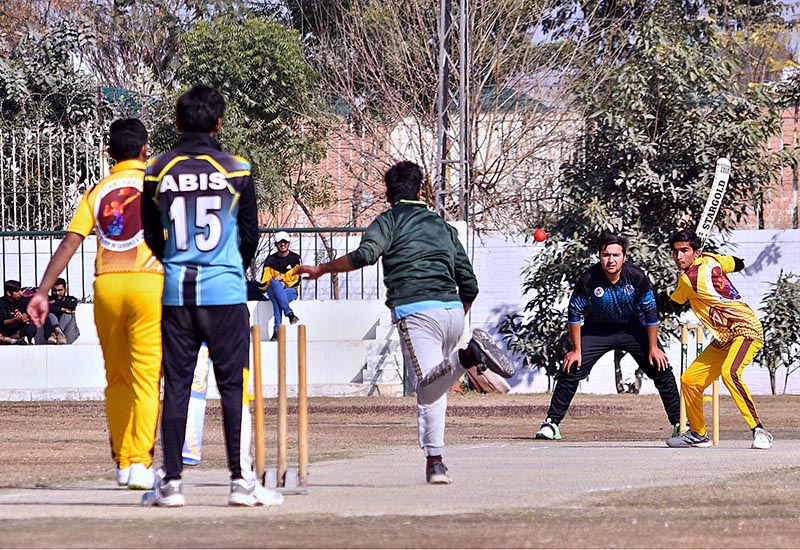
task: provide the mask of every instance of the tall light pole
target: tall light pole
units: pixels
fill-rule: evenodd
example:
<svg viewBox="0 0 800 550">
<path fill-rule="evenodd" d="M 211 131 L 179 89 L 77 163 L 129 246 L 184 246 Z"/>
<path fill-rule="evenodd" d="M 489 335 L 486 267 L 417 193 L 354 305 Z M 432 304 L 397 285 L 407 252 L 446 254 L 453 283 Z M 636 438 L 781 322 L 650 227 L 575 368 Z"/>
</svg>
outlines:
<svg viewBox="0 0 800 550">
<path fill-rule="evenodd" d="M 437 147 L 438 163 L 435 204 L 438 213 L 443 217 L 468 222 L 471 157 L 470 135 L 471 125 L 469 93 L 469 56 L 471 41 L 471 29 L 469 11 L 469 0 L 459 0 L 457 17 L 453 17 L 452 0 L 441 0 L 438 25 L 439 63 L 437 109 Z M 454 34 L 457 39 L 457 56 L 453 55 Z M 453 171 L 458 173 L 457 181 L 452 180 Z M 450 116 L 457 106 L 457 117 Z M 458 208 L 453 205 L 454 200 Z"/>
</svg>

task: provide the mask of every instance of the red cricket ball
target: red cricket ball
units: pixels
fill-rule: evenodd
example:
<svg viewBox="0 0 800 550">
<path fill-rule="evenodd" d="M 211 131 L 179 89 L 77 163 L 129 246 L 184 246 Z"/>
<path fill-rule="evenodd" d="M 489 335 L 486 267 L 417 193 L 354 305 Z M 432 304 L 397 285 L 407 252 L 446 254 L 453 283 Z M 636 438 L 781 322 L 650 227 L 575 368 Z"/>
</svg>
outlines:
<svg viewBox="0 0 800 550">
<path fill-rule="evenodd" d="M 546 239 L 547 235 L 546 231 L 541 228 L 539 228 L 535 230 L 533 234 L 534 238 L 537 242 L 542 242 Z"/>
</svg>

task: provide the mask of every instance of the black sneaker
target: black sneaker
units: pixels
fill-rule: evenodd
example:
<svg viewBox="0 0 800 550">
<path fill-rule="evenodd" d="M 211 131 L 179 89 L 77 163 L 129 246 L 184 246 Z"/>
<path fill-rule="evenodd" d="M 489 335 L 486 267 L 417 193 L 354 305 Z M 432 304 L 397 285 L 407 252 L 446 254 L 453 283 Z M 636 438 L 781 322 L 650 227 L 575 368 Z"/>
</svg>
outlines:
<svg viewBox="0 0 800 550">
<path fill-rule="evenodd" d="M 426 479 L 428 484 L 436 485 L 451 484 L 451 479 L 447 474 L 447 468 L 442 461 L 435 461 L 426 467 Z"/>
<path fill-rule="evenodd" d="M 277 332 L 274 332 L 271 337 L 270 340 L 271 341 L 277 341 L 278 337 L 278 336 Z"/>
<path fill-rule="evenodd" d="M 291 325 L 297 324 L 300 320 L 298 316 L 297 316 L 292 312 L 291 312 L 287 314 L 287 318 L 289 319 Z"/>
<path fill-rule="evenodd" d="M 504 378 L 511 378 L 515 373 L 515 367 L 510 357 L 497 346 L 489 334 L 484 331 L 476 328 L 472 333 L 472 338 L 468 346 L 476 360 L 479 372 L 488 369 Z"/>
</svg>

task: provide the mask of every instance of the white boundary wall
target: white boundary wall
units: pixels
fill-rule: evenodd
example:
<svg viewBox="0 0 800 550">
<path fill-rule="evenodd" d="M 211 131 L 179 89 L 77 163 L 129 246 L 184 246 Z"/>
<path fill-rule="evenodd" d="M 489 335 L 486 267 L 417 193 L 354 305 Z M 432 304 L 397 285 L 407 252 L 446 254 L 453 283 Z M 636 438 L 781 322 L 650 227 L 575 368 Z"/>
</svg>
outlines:
<svg viewBox="0 0 800 550">
<path fill-rule="evenodd" d="M 357 300 L 342 302 L 327 300 L 304 301 L 298 302 L 295 310 L 308 327 L 309 381 L 313 395 L 361 395 L 365 390 L 359 379 L 367 361 L 368 347 L 377 340 L 396 340 L 396 333 L 391 330 L 387 310 L 379 300 Z M 79 309 L 79 325 L 83 336 L 72 346 L 0 347 L 0 400 L 61 399 L 101 399 L 105 385 L 101 351 L 93 327 L 92 304 L 80 304 Z M 521 292 L 521 273 L 528 261 L 542 246 L 535 243 L 526 243 L 523 238 L 484 234 L 469 245 L 481 289 L 470 315 L 471 326 L 497 335 L 497 326 L 505 315 L 522 311 L 527 299 Z M 747 266 L 745 273 L 732 275 L 734 283 L 751 306 L 758 309 L 763 294 L 781 271 L 800 273 L 800 230 L 789 231 L 736 231 L 725 251 L 744 258 Z M 580 392 L 602 394 L 616 392 L 612 357 L 609 353 L 595 366 L 589 379 L 581 383 Z M 542 370 L 520 370 L 511 382 L 513 393 L 547 392 L 551 382 Z M 768 371 L 757 364 L 745 368 L 744 377 L 753 394 L 770 394 Z M 262 344 L 266 394 L 272 395 L 271 363 L 275 354 L 275 344 L 264 340 Z M 267 340 L 270 334 L 271 304 L 263 301 L 252 319 L 262 325 L 262 339 Z M 676 340 L 667 349 L 673 368 L 679 369 L 680 347 Z M 800 375 L 789 376 L 787 393 L 800 394 Z M 635 366 L 629 357 L 623 360 L 624 379 L 632 379 Z M 291 373 L 295 349 L 290 328 L 289 370 Z M 656 393 L 651 381 L 644 379 L 641 393 Z M 778 393 L 783 391 L 783 373 L 778 372 Z M 32 272 L 22 280 L 35 280 Z"/>
<path fill-rule="evenodd" d="M 471 312 L 472 327 L 482 327 L 492 334 L 497 334 L 497 327 L 505 315 L 522 311 L 528 300 L 521 292 L 521 273 L 527 263 L 543 246 L 534 242 L 526 243 L 523 238 L 498 235 L 486 235 L 476 239 L 473 249 L 474 257 L 473 262 L 481 287 L 481 293 Z M 763 295 L 782 270 L 800 275 L 800 230 L 742 230 L 732 232 L 729 244 L 721 251 L 744 258 L 746 271 L 731 275 L 734 284 L 751 307 L 758 311 Z M 596 364 L 588 380 L 581 383 L 580 392 L 601 394 L 616 393 L 612 354 L 610 352 Z M 525 393 L 548 391 L 548 378 L 542 370 L 520 370 L 512 381 L 512 392 Z M 771 394 L 768 370 L 754 363 L 745 369 L 744 378 L 753 394 Z M 680 370 L 680 345 L 676 340 L 666 349 L 673 369 Z M 800 394 L 800 372 L 789 377 L 786 393 Z M 636 364 L 627 356 L 623 361 L 623 378 L 632 380 Z M 656 393 L 655 386 L 645 377 L 640 393 Z M 776 392 L 782 393 L 785 371 L 778 371 Z M 694 346 L 690 345 L 689 360 L 694 357 Z M 727 393 L 722 385 L 721 392 Z"/>
</svg>

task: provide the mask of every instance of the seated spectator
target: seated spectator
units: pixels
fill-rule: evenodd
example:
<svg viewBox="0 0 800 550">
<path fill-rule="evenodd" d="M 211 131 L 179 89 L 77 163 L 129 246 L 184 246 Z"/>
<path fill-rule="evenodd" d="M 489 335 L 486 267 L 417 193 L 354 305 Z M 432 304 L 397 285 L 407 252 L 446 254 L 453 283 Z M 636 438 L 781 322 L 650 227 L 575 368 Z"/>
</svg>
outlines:
<svg viewBox="0 0 800 550">
<path fill-rule="evenodd" d="M 75 310 L 79 300 L 73 296 L 67 295 L 67 288 L 65 279 L 59 277 L 52 288 L 49 299 L 50 309 L 43 326 L 36 331 L 36 344 L 72 344 L 80 335 L 75 316 Z"/>
<path fill-rule="evenodd" d="M 299 255 L 289 250 L 290 244 L 289 235 L 284 231 L 280 231 L 275 236 L 275 245 L 278 251 L 266 257 L 260 289 L 265 290 L 273 306 L 274 318 L 274 331 L 271 340 L 277 340 L 277 328 L 282 322 L 283 315 L 287 316 L 291 324 L 296 324 L 299 320 L 290 307 L 290 303 L 298 298 L 298 291 L 300 284 L 300 277 L 294 272 L 297 266 L 302 265 L 302 260 Z"/>
<path fill-rule="evenodd" d="M 30 320 L 26 312 L 27 300 L 22 298 L 22 287 L 20 282 L 15 280 L 7 280 L 4 284 L 4 294 L 0 299 L 0 318 L 3 322 L 0 326 L 0 344 L 33 344 L 36 331 L 36 327 Z"/>
</svg>

